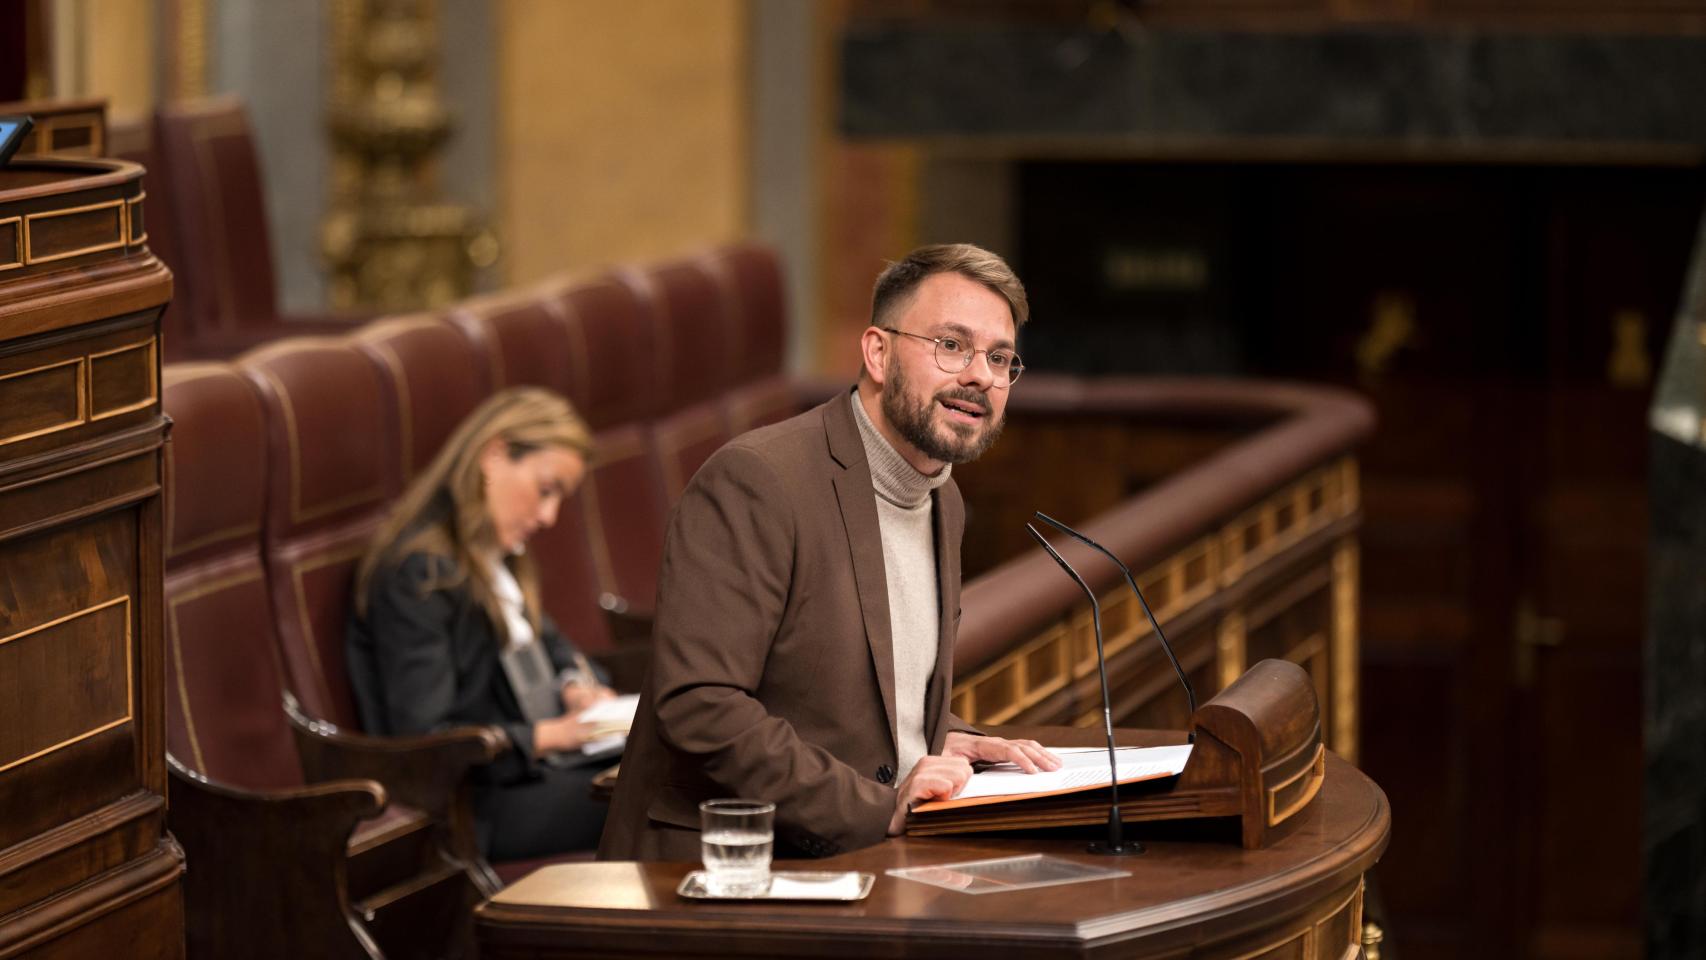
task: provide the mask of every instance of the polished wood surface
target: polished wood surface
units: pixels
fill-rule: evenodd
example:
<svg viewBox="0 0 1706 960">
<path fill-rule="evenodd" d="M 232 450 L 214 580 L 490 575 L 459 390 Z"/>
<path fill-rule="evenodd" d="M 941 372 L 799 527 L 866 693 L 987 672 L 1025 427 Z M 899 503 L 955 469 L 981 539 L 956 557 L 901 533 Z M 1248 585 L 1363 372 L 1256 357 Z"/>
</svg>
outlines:
<svg viewBox="0 0 1706 960">
<path fill-rule="evenodd" d="M 685 900 L 674 889 L 698 863 L 559 864 L 536 871 L 482 905 L 475 916 L 483 958 L 632 956 L 858 957 L 862 956 L 999 957 L 1353 957 L 1360 941 L 1362 876 L 1381 857 L 1391 825 L 1385 794 L 1374 783 L 1336 756 L 1327 755 L 1325 783 L 1318 797 L 1263 850 L 1241 849 L 1235 828 L 1186 834 L 1154 823 L 1131 829 L 1148 845 L 1144 855 L 1113 859 L 1085 853 L 1085 831 L 967 839 L 903 838 L 823 861 L 779 861 L 775 869 L 860 870 L 878 877 L 868 899 L 851 903 L 722 903 Z M 884 875 L 887 869 L 949 863 L 1034 852 L 1132 871 L 1129 877 L 974 897 Z M 1094 731 L 1053 728 L 1040 731 L 1045 742 L 1063 746 L 1094 742 Z M 1122 731 L 1121 742 L 1164 740 L 1177 734 L 1138 734 Z"/>
<path fill-rule="evenodd" d="M 168 426 L 159 406 L 158 320 L 172 290 L 170 274 L 147 250 L 141 228 L 142 168 L 120 161 L 28 161 L 0 170 L 0 337 L 0 957 L 183 957 L 182 852 L 165 830 L 164 653 L 162 626 L 162 452 Z"/>
<path fill-rule="evenodd" d="M 1260 662 L 1195 712 L 1188 731 L 1195 748 L 1179 777 L 1136 785 L 1120 791 L 1121 817 L 1125 822 L 1238 818 L 1243 846 L 1258 849 L 1279 835 L 1277 828 L 1311 804 L 1324 781 L 1325 757 L 1320 710 L 1311 679 L 1302 667 L 1285 660 L 1270 659 Z M 1072 794 L 990 806 L 977 806 L 909 814 L 906 833 L 910 836 L 933 836 L 1047 827 L 1090 826 L 1107 822 L 1107 798 L 1100 795 Z M 1008 736 L 1021 735 L 1061 745 L 1064 735 L 1046 727 L 996 728 Z M 1131 733 L 1125 745 L 1185 742 L 1185 734 Z"/>
</svg>

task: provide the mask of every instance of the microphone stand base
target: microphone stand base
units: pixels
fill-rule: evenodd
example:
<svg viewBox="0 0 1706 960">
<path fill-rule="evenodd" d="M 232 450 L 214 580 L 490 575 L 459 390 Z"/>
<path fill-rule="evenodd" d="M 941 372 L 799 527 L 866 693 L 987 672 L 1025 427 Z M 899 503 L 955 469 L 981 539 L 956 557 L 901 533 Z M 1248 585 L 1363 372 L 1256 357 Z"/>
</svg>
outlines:
<svg viewBox="0 0 1706 960">
<path fill-rule="evenodd" d="M 1117 844 L 1106 841 L 1096 841 L 1089 844 L 1086 849 L 1089 853 L 1110 856 L 1140 855 L 1146 852 L 1144 846 L 1137 840 L 1128 840 Z"/>
</svg>

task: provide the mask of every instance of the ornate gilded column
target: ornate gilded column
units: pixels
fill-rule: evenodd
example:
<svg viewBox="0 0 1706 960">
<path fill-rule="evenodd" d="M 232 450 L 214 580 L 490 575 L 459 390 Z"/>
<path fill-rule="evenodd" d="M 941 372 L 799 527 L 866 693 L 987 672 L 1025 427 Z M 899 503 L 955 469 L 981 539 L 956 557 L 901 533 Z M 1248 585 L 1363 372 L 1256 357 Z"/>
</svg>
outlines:
<svg viewBox="0 0 1706 960">
<path fill-rule="evenodd" d="M 438 90 L 438 8 L 436 0 L 330 0 L 331 66 L 329 121 L 333 146 L 330 211 L 322 223 L 322 251 L 329 265 L 328 301 L 333 308 L 367 307 L 393 311 L 439 305 L 464 297 L 472 287 L 474 268 L 488 265 L 496 258 L 495 242 L 467 208 L 444 201 L 436 178 L 437 154 L 454 127 Z"/>
</svg>

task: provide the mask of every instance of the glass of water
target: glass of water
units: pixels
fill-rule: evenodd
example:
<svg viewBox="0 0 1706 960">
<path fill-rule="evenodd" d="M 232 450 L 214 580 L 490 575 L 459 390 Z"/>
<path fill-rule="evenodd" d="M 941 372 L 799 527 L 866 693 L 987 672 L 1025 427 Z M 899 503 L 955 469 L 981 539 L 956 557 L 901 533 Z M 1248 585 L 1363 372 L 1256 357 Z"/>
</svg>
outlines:
<svg viewBox="0 0 1706 960">
<path fill-rule="evenodd" d="M 715 896 L 758 896 L 768 889 L 773 846 L 773 819 L 775 805 L 769 802 L 739 799 L 713 799 L 700 803 L 702 835 L 702 859 L 706 874 L 706 891 Z"/>
</svg>

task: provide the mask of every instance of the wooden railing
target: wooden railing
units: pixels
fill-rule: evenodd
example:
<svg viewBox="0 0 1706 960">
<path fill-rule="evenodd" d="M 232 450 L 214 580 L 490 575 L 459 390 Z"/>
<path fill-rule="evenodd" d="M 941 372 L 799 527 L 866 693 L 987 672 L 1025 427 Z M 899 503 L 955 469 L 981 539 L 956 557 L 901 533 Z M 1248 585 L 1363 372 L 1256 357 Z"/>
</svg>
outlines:
<svg viewBox="0 0 1706 960">
<path fill-rule="evenodd" d="M 1049 380 L 1040 376 L 1016 389 L 1009 408 L 1010 431 L 987 460 L 955 470 L 968 504 L 967 565 L 977 568 L 977 552 L 1017 543 L 1032 509 L 1044 509 L 1103 543 L 1131 567 L 1202 702 L 1260 659 L 1277 656 L 1303 665 L 1315 682 L 1328 746 L 1351 760 L 1356 756 L 1357 695 L 1358 487 L 1354 447 L 1373 427 L 1371 408 L 1353 395 L 1329 388 L 1239 380 Z M 966 582 L 956 659 L 955 711 L 974 723 L 1099 723 L 1101 703 L 1089 602 L 1048 557 L 1033 545 Z M 1184 695 L 1126 581 L 1108 561 L 1061 536 L 1055 541 L 1100 599 L 1115 723 L 1129 726 L 1184 727 L 1188 715 Z M 1056 442 L 1064 430 L 1078 452 Z"/>
</svg>

